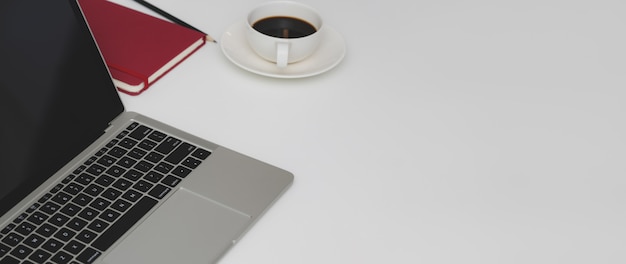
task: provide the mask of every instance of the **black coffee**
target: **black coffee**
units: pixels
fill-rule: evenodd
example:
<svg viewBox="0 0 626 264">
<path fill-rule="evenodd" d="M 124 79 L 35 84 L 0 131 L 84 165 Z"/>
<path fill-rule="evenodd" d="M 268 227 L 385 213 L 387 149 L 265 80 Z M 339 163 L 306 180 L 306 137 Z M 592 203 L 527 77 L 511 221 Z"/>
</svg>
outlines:
<svg viewBox="0 0 626 264">
<path fill-rule="evenodd" d="M 315 27 L 306 21 L 295 18 L 289 17 L 270 17 L 259 20 L 252 25 L 254 29 L 266 35 L 279 38 L 298 38 L 307 36 L 312 34 L 317 31 Z"/>
</svg>

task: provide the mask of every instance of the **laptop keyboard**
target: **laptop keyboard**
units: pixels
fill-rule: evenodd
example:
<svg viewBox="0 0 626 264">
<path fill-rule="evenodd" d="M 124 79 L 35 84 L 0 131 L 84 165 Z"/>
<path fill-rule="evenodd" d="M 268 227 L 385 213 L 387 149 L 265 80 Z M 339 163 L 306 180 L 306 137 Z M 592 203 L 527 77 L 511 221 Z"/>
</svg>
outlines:
<svg viewBox="0 0 626 264">
<path fill-rule="evenodd" d="M 92 263 L 121 237 L 189 174 L 194 169 L 212 153 L 208 150 L 200 148 L 159 131 L 135 122 L 128 127 L 113 140 L 91 157 L 0 231 L 0 264 L 19 263 Z"/>
</svg>

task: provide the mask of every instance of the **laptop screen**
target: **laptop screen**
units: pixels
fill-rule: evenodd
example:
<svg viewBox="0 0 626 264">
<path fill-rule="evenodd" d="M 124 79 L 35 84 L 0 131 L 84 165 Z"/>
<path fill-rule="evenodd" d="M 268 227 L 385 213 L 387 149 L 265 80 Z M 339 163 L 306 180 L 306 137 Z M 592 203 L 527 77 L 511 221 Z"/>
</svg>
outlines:
<svg viewBox="0 0 626 264">
<path fill-rule="evenodd" d="M 122 104 L 105 65 L 74 0 L 1 0 L 0 5 L 0 215 L 7 211 L 79 153 L 101 134 L 111 120 L 124 110 Z"/>
</svg>

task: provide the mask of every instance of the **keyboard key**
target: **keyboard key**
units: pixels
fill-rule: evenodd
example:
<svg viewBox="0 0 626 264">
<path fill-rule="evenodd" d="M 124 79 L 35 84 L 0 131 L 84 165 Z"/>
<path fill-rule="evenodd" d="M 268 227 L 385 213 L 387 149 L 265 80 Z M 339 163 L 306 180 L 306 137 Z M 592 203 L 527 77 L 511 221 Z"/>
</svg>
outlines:
<svg viewBox="0 0 626 264">
<path fill-rule="evenodd" d="M 156 152 L 150 152 L 147 156 L 146 154 L 145 159 L 153 163 L 157 163 L 161 161 L 165 156 Z"/>
<path fill-rule="evenodd" d="M 128 154 L 129 157 L 136 159 L 140 159 L 144 157 L 147 153 L 146 151 L 136 148 L 134 149 L 132 149 Z"/>
<path fill-rule="evenodd" d="M 52 202 L 48 202 L 42 206 L 41 211 L 42 211 L 50 215 L 54 213 L 58 210 L 59 210 L 60 206 L 59 205 Z"/>
<path fill-rule="evenodd" d="M 84 165 L 90 165 L 97 161 L 97 156 L 93 156 L 91 157 L 84 162 Z"/>
<path fill-rule="evenodd" d="M 99 219 L 95 219 L 88 227 L 89 229 L 98 233 L 100 233 L 104 231 L 109 225 L 109 224 Z"/>
<path fill-rule="evenodd" d="M 36 250 L 29 258 L 29 260 L 31 260 L 36 263 L 43 263 L 49 259 L 52 255 L 51 254 L 40 249 L 38 250 Z"/>
<path fill-rule="evenodd" d="M 120 146 L 127 149 L 131 149 L 139 142 L 129 138 L 124 138 L 117 144 Z"/>
<path fill-rule="evenodd" d="M 169 154 L 165 160 L 165 161 L 169 162 L 173 164 L 177 164 L 179 163 L 189 154 L 196 148 L 192 145 L 188 143 L 184 142 L 178 147 L 170 154 Z"/>
<path fill-rule="evenodd" d="M 75 183 L 69 183 L 63 190 L 63 191 L 72 195 L 75 195 L 79 193 L 84 187 Z"/>
<path fill-rule="evenodd" d="M 1 258 L 7 254 L 8 254 L 11 249 L 9 246 L 2 244 L 0 244 L 0 258 Z"/>
<path fill-rule="evenodd" d="M 129 209 L 132 205 L 131 203 L 126 201 L 122 199 L 119 199 L 112 204 L 111 207 L 112 208 L 121 212 L 124 212 Z"/>
<path fill-rule="evenodd" d="M 115 165 L 114 165 L 106 171 L 107 174 L 112 176 L 115 177 L 119 177 L 125 173 L 126 171 L 127 170 L 119 166 Z"/>
<path fill-rule="evenodd" d="M 36 225 L 41 225 L 47 218 L 48 220 L 48 216 L 40 212 L 34 212 L 29 218 L 28 216 L 28 220 L 32 223 Z"/>
<path fill-rule="evenodd" d="M 115 137 L 118 139 L 120 139 L 126 137 L 130 132 L 126 130 L 125 130 L 121 132 Z"/>
<path fill-rule="evenodd" d="M 81 193 L 82 194 L 77 195 L 72 201 L 80 206 L 85 206 L 90 203 L 93 199 L 92 197 L 86 195 Z"/>
<path fill-rule="evenodd" d="M 27 222 L 24 222 L 17 226 L 18 227 L 14 230 L 17 232 L 22 235 L 26 236 L 28 235 L 35 230 L 36 226 L 32 224 Z"/>
<path fill-rule="evenodd" d="M 17 217 L 14 219 L 13 223 L 18 224 L 25 220 L 28 216 L 28 214 L 24 213 L 21 214 Z"/>
<path fill-rule="evenodd" d="M 85 245 L 75 240 L 73 240 L 69 242 L 63 249 L 72 254 L 76 255 L 80 253 L 85 247 Z"/>
<path fill-rule="evenodd" d="M 123 177 L 132 181 L 136 181 L 140 179 L 143 175 L 144 174 L 136 170 L 132 169 L 123 175 Z"/>
<path fill-rule="evenodd" d="M 102 193 L 102 197 L 103 197 L 112 201 L 118 198 L 122 193 L 122 192 L 118 190 L 113 188 L 110 188 L 108 189 Z"/>
<path fill-rule="evenodd" d="M 71 195 L 68 194 L 63 192 L 58 192 L 51 200 L 61 205 L 63 205 L 68 202 L 72 199 Z"/>
<path fill-rule="evenodd" d="M 92 196 L 97 196 L 102 192 L 104 191 L 104 188 L 100 186 L 95 184 L 91 184 L 90 186 L 85 189 L 85 193 Z"/>
<path fill-rule="evenodd" d="M 38 201 L 39 203 L 43 203 L 49 200 L 52 196 L 52 194 L 48 193 L 46 194 L 44 194 Z"/>
<path fill-rule="evenodd" d="M 86 166 L 82 165 L 80 166 L 73 171 L 73 174 L 76 175 L 77 175 L 83 172 L 86 168 Z"/>
<path fill-rule="evenodd" d="M 5 257 L 0 260 L 2 260 L 2 264 L 19 264 L 20 262 L 20 261 L 10 256 L 5 256 Z"/>
<path fill-rule="evenodd" d="M 69 263 L 72 257 L 71 255 L 63 251 L 59 251 L 51 260 L 56 263 L 61 264 Z"/>
<path fill-rule="evenodd" d="M 197 148 L 192 154 L 192 156 L 197 158 L 201 160 L 205 160 L 207 157 L 211 155 L 211 152 L 207 150 L 201 148 Z"/>
<path fill-rule="evenodd" d="M 32 205 L 26 210 L 26 213 L 31 213 L 33 212 L 40 207 L 40 204 L 38 203 L 36 203 Z"/>
<path fill-rule="evenodd" d="M 36 248 L 40 246 L 45 240 L 44 238 L 36 234 L 33 234 L 24 240 L 24 243 L 32 248 Z"/>
<path fill-rule="evenodd" d="M 0 234 L 7 234 L 15 228 L 17 226 L 14 224 L 11 224 L 7 225 L 1 232 L 0 230 Z"/>
<path fill-rule="evenodd" d="M 160 162 L 155 168 L 156 171 L 166 174 L 170 172 L 174 167 L 174 166 L 165 162 Z"/>
<path fill-rule="evenodd" d="M 148 181 L 140 180 L 133 186 L 133 188 L 141 192 L 147 193 L 153 186 L 153 184 L 146 182 Z"/>
<path fill-rule="evenodd" d="M 33 250 L 23 245 L 18 245 L 10 254 L 13 256 L 19 259 L 25 259 L 29 254 L 33 252 Z"/>
<path fill-rule="evenodd" d="M 160 199 L 161 199 L 167 195 L 171 190 L 171 188 L 169 188 L 163 185 L 159 184 L 158 183 L 149 193 L 149 195 L 155 198 Z"/>
<path fill-rule="evenodd" d="M 124 179 L 119 179 L 113 184 L 113 188 L 114 187 L 120 190 L 124 191 L 128 189 L 133 184 L 129 181 Z"/>
<path fill-rule="evenodd" d="M 13 247 L 18 245 L 24 238 L 24 237 L 18 234 L 14 233 L 10 233 L 3 239 L 2 240 L 3 244 L 4 242 L 5 244 Z"/>
<path fill-rule="evenodd" d="M 44 237 L 49 237 L 53 235 L 53 234 L 59 229 L 47 223 L 45 224 L 44 224 L 36 230 L 36 233 Z"/>
<path fill-rule="evenodd" d="M 112 222 L 116 220 L 121 214 L 118 212 L 114 211 L 110 209 L 108 209 L 106 210 L 100 214 L 99 218 L 108 222 Z"/>
<path fill-rule="evenodd" d="M 97 198 L 89 205 L 95 209 L 101 211 L 107 208 L 111 203 L 111 202 L 102 198 Z"/>
<path fill-rule="evenodd" d="M 98 159 L 97 162 L 99 164 L 105 167 L 109 167 L 114 164 L 117 160 L 114 158 L 108 155 L 104 155 Z"/>
<path fill-rule="evenodd" d="M 128 151 L 119 147 L 115 146 L 117 147 L 114 147 L 110 150 L 109 150 L 108 154 L 116 158 L 120 158 L 125 155 Z"/>
<path fill-rule="evenodd" d="M 150 182 L 155 183 L 159 182 L 163 177 L 164 179 L 164 175 L 160 173 L 153 171 L 150 172 L 145 175 L 147 176 L 144 176 L 144 179 Z"/>
<path fill-rule="evenodd" d="M 119 141 L 119 139 L 114 139 L 110 141 L 109 141 L 106 146 L 106 148 L 111 148 L 115 146 Z"/>
<path fill-rule="evenodd" d="M 63 243 L 58 240 L 51 238 L 42 245 L 42 248 L 52 253 L 55 253 L 61 249 L 64 245 Z"/>
<path fill-rule="evenodd" d="M 124 168 L 128 169 L 135 165 L 137 161 L 137 160 L 128 157 L 124 157 L 120 159 L 117 164 Z"/>
<path fill-rule="evenodd" d="M 61 212 L 71 217 L 76 215 L 81 209 L 81 207 L 77 205 L 70 203 L 68 203 L 65 207 L 61 209 Z"/>
<path fill-rule="evenodd" d="M 147 197 L 143 197 L 126 213 L 106 231 L 98 238 L 93 242 L 92 246 L 101 251 L 105 251 L 131 228 L 137 222 L 153 208 L 157 203 L 157 201 L 153 199 Z"/>
<path fill-rule="evenodd" d="M 101 254 L 101 253 L 96 250 L 92 248 L 87 248 L 86 250 L 77 257 L 77 260 L 83 263 L 89 264 L 94 262 Z"/>
<path fill-rule="evenodd" d="M 95 178 L 96 177 L 83 173 L 76 178 L 76 182 L 81 183 L 79 184 L 85 185 L 85 186 L 90 184 Z"/>
<path fill-rule="evenodd" d="M 181 179 L 177 177 L 170 175 L 160 181 L 164 184 L 168 186 L 173 187 L 177 186 L 181 181 Z"/>
<path fill-rule="evenodd" d="M 139 125 L 138 127 L 131 132 L 128 136 L 132 138 L 137 140 L 141 140 L 152 132 L 152 129 L 147 127 L 143 125 Z"/>
<path fill-rule="evenodd" d="M 49 222 L 53 225 L 59 227 L 63 226 L 63 225 L 69 221 L 69 217 L 59 213 L 58 213 L 51 217 Z"/>
<path fill-rule="evenodd" d="M 154 131 L 147 137 L 157 142 L 161 142 L 163 140 L 167 137 L 167 135 L 161 132 L 157 131 Z"/>
<path fill-rule="evenodd" d="M 79 218 L 74 218 L 67 223 L 67 227 L 75 231 L 81 231 L 86 225 L 87 227 L 88 222 Z"/>
<path fill-rule="evenodd" d="M 72 231 L 67 228 L 62 228 L 56 233 L 54 237 L 61 240 L 62 241 L 66 242 L 73 238 L 76 234 L 76 232 Z"/>
<path fill-rule="evenodd" d="M 90 221 L 94 219 L 98 214 L 98 211 L 90 207 L 88 207 L 82 210 L 78 217 L 80 217 L 88 221 Z"/>
<path fill-rule="evenodd" d="M 95 233 L 85 229 L 86 230 L 82 230 L 76 237 L 76 239 L 87 244 L 91 242 L 95 239 L 97 235 Z"/>
<path fill-rule="evenodd" d="M 62 189 L 64 185 L 62 184 L 58 184 L 50 190 L 50 193 L 56 193 Z"/>
<path fill-rule="evenodd" d="M 116 179 L 112 177 L 107 175 L 101 175 L 96 181 L 96 183 L 100 184 L 102 186 L 107 187 L 112 184 L 115 180 Z"/>
<path fill-rule="evenodd" d="M 138 147 L 144 150 L 149 151 L 156 147 L 158 143 L 157 143 L 153 141 L 148 139 L 143 139 L 138 145 Z"/>
<path fill-rule="evenodd" d="M 131 189 L 127 191 L 122 197 L 127 200 L 131 202 L 134 202 L 138 200 L 142 195 L 138 192 L 132 189 Z"/>
<path fill-rule="evenodd" d="M 105 154 L 108 150 L 107 148 L 101 148 L 99 151 L 94 154 L 95 156 L 99 157 Z M 105 146 L 110 147 L 114 145 L 115 140 Z"/>
<path fill-rule="evenodd" d="M 126 130 L 131 131 L 140 126 L 141 125 L 137 122 L 134 122 L 130 124 L 126 129 Z"/>
<path fill-rule="evenodd" d="M 104 172 L 106 168 L 100 165 L 96 164 L 93 164 L 89 167 L 88 167 L 86 171 L 94 176 L 98 176 Z"/>
<path fill-rule="evenodd" d="M 179 146 L 182 141 L 178 139 L 171 137 L 169 137 L 165 139 L 155 150 L 163 154 L 168 154 L 172 151 L 177 147 Z"/>
<path fill-rule="evenodd" d="M 192 170 L 188 168 L 182 166 L 178 166 L 172 171 L 172 175 L 173 174 L 182 178 L 184 178 L 190 174 Z"/>
<path fill-rule="evenodd" d="M 201 163 L 201 161 L 197 159 L 191 157 L 187 157 L 182 163 L 184 165 L 189 168 L 194 169 L 198 167 Z"/>
<path fill-rule="evenodd" d="M 137 169 L 137 170 L 145 173 L 146 172 L 147 172 L 154 167 L 154 165 L 148 162 L 144 161 L 139 161 L 133 168 Z"/>
</svg>

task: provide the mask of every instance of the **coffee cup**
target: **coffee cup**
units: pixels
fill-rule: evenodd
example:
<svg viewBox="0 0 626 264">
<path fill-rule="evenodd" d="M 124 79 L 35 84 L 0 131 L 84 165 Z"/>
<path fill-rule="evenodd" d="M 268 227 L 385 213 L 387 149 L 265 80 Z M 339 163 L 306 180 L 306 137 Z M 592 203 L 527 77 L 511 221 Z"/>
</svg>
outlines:
<svg viewBox="0 0 626 264">
<path fill-rule="evenodd" d="M 297 62 L 307 58 L 315 52 L 321 41 L 321 36 L 320 31 L 322 30 L 323 22 L 321 17 L 317 11 L 310 7 L 300 3 L 288 1 L 278 1 L 262 4 L 250 11 L 247 17 L 247 40 L 249 45 L 255 53 L 266 60 L 275 63 L 277 67 L 284 68 L 289 64 Z"/>
</svg>

